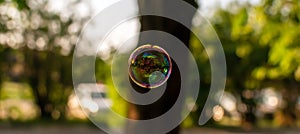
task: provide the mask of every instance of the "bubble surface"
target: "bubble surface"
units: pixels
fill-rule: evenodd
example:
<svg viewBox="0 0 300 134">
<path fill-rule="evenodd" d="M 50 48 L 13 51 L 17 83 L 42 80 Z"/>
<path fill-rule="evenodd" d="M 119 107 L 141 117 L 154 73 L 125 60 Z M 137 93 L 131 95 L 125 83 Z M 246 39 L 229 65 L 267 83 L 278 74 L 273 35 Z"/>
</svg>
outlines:
<svg viewBox="0 0 300 134">
<path fill-rule="evenodd" d="M 172 67 L 171 59 L 168 53 L 162 48 L 158 46 L 154 45 L 147 44 L 139 47 L 132 52 L 129 59 L 129 75 L 132 81 L 136 83 L 138 85 L 145 88 L 154 88 L 158 87 L 162 85 L 166 82 L 169 77 L 171 73 Z"/>
</svg>

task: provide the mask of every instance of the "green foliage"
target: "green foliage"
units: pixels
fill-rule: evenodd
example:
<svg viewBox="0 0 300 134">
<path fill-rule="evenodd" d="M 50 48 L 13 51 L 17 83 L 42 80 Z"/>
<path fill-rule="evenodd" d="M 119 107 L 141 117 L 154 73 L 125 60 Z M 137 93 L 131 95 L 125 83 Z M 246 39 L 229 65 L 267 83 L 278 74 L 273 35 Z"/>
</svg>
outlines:
<svg viewBox="0 0 300 134">
<path fill-rule="evenodd" d="M 23 8 L 29 9 L 28 4 L 27 6 L 26 0 L 13 0 L 13 2 L 15 2 L 19 10 L 25 9 Z M 1 0 L 0 2 L 1 4 Z M 3 1 L 4 1 L 5 0 L 3 0 Z"/>
<path fill-rule="evenodd" d="M 31 89 L 29 85 L 25 83 L 26 84 L 22 84 L 10 82 L 4 82 L 2 85 L 0 92 L 0 100 L 11 99 L 18 99 L 29 100 L 33 100 L 33 94 Z"/>
<path fill-rule="evenodd" d="M 252 99 L 245 99 L 242 93 L 246 90 L 255 90 L 270 86 L 277 88 L 290 95 L 296 92 L 291 87 L 295 85 L 299 85 L 300 79 L 300 44 L 299 46 L 300 38 L 300 2 L 296 0 L 285 0 L 279 1 L 267 0 L 262 3 L 257 5 L 246 4 L 234 5 L 238 3 L 232 3 L 231 6 L 238 9 L 233 10 L 218 9 L 210 20 L 218 35 L 222 43 L 226 57 L 227 67 L 227 79 L 226 90 L 238 95 L 238 98 L 249 108 L 255 108 L 257 102 Z M 210 64 L 207 55 L 207 50 L 204 50 L 199 40 L 192 36 L 191 43 L 191 49 L 199 65 L 199 69 L 202 83 L 206 84 L 210 84 Z M 198 104 L 200 109 L 204 102 L 201 98 L 205 98 L 206 94 L 204 93 L 205 89 L 201 88 L 202 92 L 199 96 Z M 285 101 L 286 101 L 293 105 L 296 100 L 288 96 Z M 205 33 L 203 29 L 199 29 L 195 28 L 195 31 L 200 31 L 200 33 Z"/>
<path fill-rule="evenodd" d="M 33 96 L 30 96 L 40 108 L 42 118 L 52 118 L 53 112 L 63 115 L 69 95 L 71 94 L 73 85 L 72 80 L 72 52 L 80 31 L 75 29 L 81 28 L 86 18 L 76 18 L 73 11 L 69 10 L 64 11 L 70 13 L 70 16 L 62 16 L 62 12 L 54 12 L 47 9 L 49 1 L 19 0 L 15 0 L 9 1 L 1 0 L 0 3 L 2 10 L 0 17 L 0 56 L 3 57 L 0 61 L 1 77 L 0 75 L 1 84 L 6 84 L 1 81 L 11 81 L 19 83 L 28 83 L 29 89 L 33 91 Z M 1 94 L 3 98 L 11 97 L 16 97 L 12 94 L 18 95 L 15 92 L 9 95 L 7 93 Z M 78 1 L 66 2 L 71 9 Z M 0 92 L 8 92 L 4 87 Z M 15 89 L 9 89 L 12 93 Z M 27 94 L 24 92 L 19 92 L 22 94 Z M 58 118 L 64 118 L 62 115 Z M 84 16 L 88 18 L 90 16 Z"/>
<path fill-rule="evenodd" d="M 296 76 L 296 72 L 300 65 L 299 58 L 299 52 L 300 48 L 299 43 L 300 27 L 299 20 L 299 1 L 265 1 L 263 4 L 253 5 L 246 4 L 242 6 L 235 12 L 220 9 L 215 14 L 212 20 L 214 26 L 222 42 L 226 56 L 228 67 L 228 76 L 229 82 L 234 82 L 227 85 L 233 87 L 239 85 L 241 89 L 250 88 L 259 88 L 247 85 L 248 80 L 252 81 L 254 80 L 262 84 L 266 81 L 289 79 L 297 80 Z M 192 37 L 191 43 L 192 49 L 197 54 L 205 55 L 202 47 L 199 50 L 199 41 Z M 207 58 L 201 56 L 197 56 L 198 62 L 202 65 L 207 65 L 208 63 L 204 64 Z M 199 70 L 205 74 L 206 70 L 205 68 L 204 71 Z"/>
</svg>

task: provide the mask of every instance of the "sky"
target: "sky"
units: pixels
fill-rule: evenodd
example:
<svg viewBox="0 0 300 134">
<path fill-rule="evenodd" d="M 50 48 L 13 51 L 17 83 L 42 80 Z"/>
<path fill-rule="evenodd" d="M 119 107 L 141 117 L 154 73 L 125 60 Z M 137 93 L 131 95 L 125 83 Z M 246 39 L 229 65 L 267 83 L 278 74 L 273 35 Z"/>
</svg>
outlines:
<svg viewBox="0 0 300 134">
<path fill-rule="evenodd" d="M 98 13 L 111 5 L 120 1 L 122 0 L 84 0 L 77 5 L 77 7 L 79 10 L 77 11 L 79 15 L 87 15 L 88 12 L 86 11 L 88 10 L 86 5 L 91 5 L 92 10 L 94 16 L 97 12 Z M 249 3 L 254 5 L 259 3 L 262 0 L 198 0 L 198 4 L 199 3 L 201 7 L 199 8 L 202 10 L 213 10 L 217 8 L 215 7 L 220 7 L 224 9 L 228 8 L 228 6 L 230 3 L 235 1 L 239 3 L 249 2 Z M 60 0 L 50 0 L 51 9 L 54 10 L 56 10 L 62 12 L 69 7 L 66 6 L 68 5 L 66 4 L 76 0 L 68 0 L 63 2 Z M 128 9 L 138 8 L 137 7 L 136 0 L 131 0 L 133 1 L 129 4 L 128 5 Z"/>
<path fill-rule="evenodd" d="M 115 27 L 110 33 L 106 33 L 102 30 L 98 30 L 96 34 L 92 33 L 93 34 L 88 36 L 95 39 L 95 41 L 106 36 L 105 41 L 101 45 L 100 50 L 103 57 L 107 57 L 111 47 L 115 48 L 119 48 L 122 43 L 128 40 L 139 32 L 139 23 L 137 19 L 133 20 L 127 21 L 118 26 Z M 62 2 L 61 0 L 50 0 L 49 9 L 56 12 L 60 12 L 64 16 L 68 16 L 70 12 L 74 12 L 78 17 L 91 16 L 95 16 L 99 13 L 103 11 L 108 7 L 122 0 L 85 0 L 75 5 L 75 9 L 71 9 L 66 5 L 76 0 L 70 0 Z M 239 3 L 248 2 L 253 5 L 257 4 L 262 0 L 197 0 L 200 6 L 199 11 L 204 17 L 208 17 L 212 14 L 214 10 L 220 7 L 224 9 L 229 9 L 228 5 L 232 2 L 237 2 Z M 122 11 L 137 12 L 137 0 L 133 0 L 127 3 L 129 5 L 123 6 L 127 9 L 113 10 L 113 14 L 121 14 L 118 12 Z M 93 21 L 97 24 L 100 24 L 100 22 L 103 22 L 102 18 L 92 17 L 94 19 L 99 19 Z M 109 19 L 104 20 L 109 24 Z M 92 10 L 92 14 L 88 11 Z M 103 53 L 106 52 L 107 54 Z M 121 13 L 124 14 L 124 12 Z M 89 34 L 91 33 L 86 33 Z"/>
<path fill-rule="evenodd" d="M 226 9 L 229 3 L 236 1 L 240 3 L 247 2 L 254 5 L 258 4 L 261 0 L 197 0 L 200 5 L 201 5 L 201 9 L 206 10 L 212 10 L 219 6 L 220 7 L 224 9 Z M 113 4 L 121 0 L 89 0 L 93 5 L 93 9 L 94 7 L 95 12 L 98 12 L 102 10 L 108 6 Z M 128 5 L 128 9 L 132 8 L 136 8 L 136 3 L 134 2 L 132 4 Z M 135 1 L 136 0 L 132 0 L 134 1 Z M 59 1 L 61 0 L 57 0 Z"/>
</svg>

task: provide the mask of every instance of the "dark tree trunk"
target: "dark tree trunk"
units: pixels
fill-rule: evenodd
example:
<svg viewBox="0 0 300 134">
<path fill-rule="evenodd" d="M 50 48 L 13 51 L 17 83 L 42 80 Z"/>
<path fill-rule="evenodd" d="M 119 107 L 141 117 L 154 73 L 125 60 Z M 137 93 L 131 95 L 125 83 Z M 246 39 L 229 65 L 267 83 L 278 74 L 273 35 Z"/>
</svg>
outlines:
<svg viewBox="0 0 300 134">
<path fill-rule="evenodd" d="M 157 101 L 149 105 L 143 105 L 129 104 L 129 110 L 128 117 L 132 119 L 141 120 L 151 119 L 162 115 L 170 109 L 176 101 L 180 91 L 180 87 L 181 79 L 182 74 L 180 74 L 177 64 L 172 59 L 172 66 L 173 64 L 172 72 L 167 82 L 167 86 L 166 87 L 165 92 L 161 98 Z M 182 42 L 188 47 L 189 45 L 190 35 L 191 31 L 189 29 L 178 22 L 167 18 L 156 16 L 141 16 L 140 20 L 141 24 L 141 32 L 151 30 L 160 31 L 168 33 L 174 36 Z M 164 11 L 167 4 L 173 4 L 169 1 L 159 0 L 139 0 L 139 9 L 141 13 L 145 10 L 153 9 L 154 10 L 159 10 Z M 139 127 L 129 124 L 128 133 L 135 134 L 141 133 L 148 134 L 152 133 L 151 131 L 157 128 L 148 128 L 139 126 Z M 152 36 L 148 37 L 141 35 L 140 38 L 139 45 L 144 45 L 143 43 L 150 39 L 151 40 L 155 39 L 160 40 L 165 40 L 158 37 Z M 179 9 L 178 8 L 178 12 L 174 12 L 174 14 L 183 14 L 190 17 L 190 27 L 191 25 L 192 19 L 194 15 L 194 12 L 186 12 Z M 137 92 L 144 93 L 150 90 L 141 87 L 137 85 L 133 82 L 131 82 L 132 86 Z M 169 134 L 178 134 L 180 130 L 179 125 L 177 127 L 170 131 Z M 196 7 L 197 5 L 194 0 L 185 0 L 189 3 Z M 180 118 L 180 111 L 178 111 L 177 117 L 173 118 Z M 168 121 L 163 121 L 161 124 L 162 125 Z M 152 44 L 155 45 L 161 45 L 159 44 Z"/>
<path fill-rule="evenodd" d="M 51 114 L 51 103 L 49 102 L 48 93 L 48 84 L 47 86 L 48 81 L 47 77 L 48 73 L 47 70 L 47 65 L 42 61 L 47 61 L 43 59 L 41 59 L 45 56 L 43 52 L 39 52 L 32 50 L 28 50 L 26 57 L 28 62 L 26 66 L 27 72 L 29 72 L 29 82 L 33 90 L 34 95 L 37 106 L 40 108 L 41 119 L 45 120 L 49 120 L 52 119 Z"/>
<path fill-rule="evenodd" d="M 285 117 L 283 121 L 282 120 L 282 125 L 285 127 L 292 127 L 290 128 L 296 127 L 295 124 L 295 123 L 297 120 L 297 115 L 296 108 L 298 99 L 299 91 L 299 83 L 294 80 L 287 80 L 283 81 L 285 82 L 284 88 L 282 92 L 283 98 L 283 100 L 286 100 L 286 107 L 282 110 L 283 112 L 284 117 Z"/>
</svg>

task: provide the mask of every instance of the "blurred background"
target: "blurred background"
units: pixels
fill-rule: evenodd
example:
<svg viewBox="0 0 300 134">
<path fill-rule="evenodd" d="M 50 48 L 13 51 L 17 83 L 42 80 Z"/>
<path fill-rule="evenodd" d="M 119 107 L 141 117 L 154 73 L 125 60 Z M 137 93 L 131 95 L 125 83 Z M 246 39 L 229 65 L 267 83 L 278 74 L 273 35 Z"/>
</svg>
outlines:
<svg viewBox="0 0 300 134">
<path fill-rule="evenodd" d="M 82 29 L 88 20 L 106 7 L 119 0 L 69 0 L 65 1 L 55 0 L 0 0 L 0 133 L 43 133 L 47 132 L 52 133 L 56 132 L 65 133 L 97 133 L 101 132 L 90 123 L 82 108 L 89 112 L 94 113 L 102 109 L 94 100 L 103 95 L 110 107 L 122 115 L 126 115 L 127 111 L 126 103 L 121 100 L 115 91 L 109 74 L 112 55 L 124 38 L 138 31 L 140 25 L 138 20 L 130 21 L 123 24 L 112 34 L 113 40 L 106 41 L 100 50 L 96 63 L 96 76 L 101 92 L 96 92 L 87 85 L 80 85 L 92 94 L 83 102 L 81 108 L 73 91 L 72 74 L 72 56 L 76 42 Z M 198 127 L 198 119 L 206 99 L 210 85 L 211 72 L 208 56 L 211 50 L 205 50 L 198 39 L 192 36 L 190 42 L 191 50 L 198 64 L 201 78 L 201 90 L 196 106 L 182 125 L 184 132 L 197 131 L 218 133 L 271 131 L 278 132 L 297 132 L 300 125 L 300 1 L 296 0 L 198 0 L 199 11 L 212 23 L 223 45 L 227 62 L 227 82 L 225 92 L 219 105 L 213 108 L 213 118 L 204 126 Z M 193 31 L 202 33 L 201 29 L 197 28 L 198 19 L 194 18 L 194 24 Z M 133 2 L 129 7 L 137 9 L 137 4 Z"/>
</svg>

